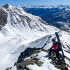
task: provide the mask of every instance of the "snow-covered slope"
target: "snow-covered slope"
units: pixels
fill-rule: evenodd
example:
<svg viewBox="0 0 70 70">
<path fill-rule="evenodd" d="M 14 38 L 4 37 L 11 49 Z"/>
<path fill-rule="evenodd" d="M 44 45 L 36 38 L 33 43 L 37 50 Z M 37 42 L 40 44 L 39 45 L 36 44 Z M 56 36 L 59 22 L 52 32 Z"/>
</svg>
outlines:
<svg viewBox="0 0 70 70">
<path fill-rule="evenodd" d="M 54 34 L 50 36 L 48 35 L 42 38 L 32 42 L 24 46 L 26 46 L 25 48 L 21 47 L 20 48 L 17 52 L 21 53 L 19 52 L 23 51 L 24 53 L 24 49 L 28 48 L 27 47 L 34 48 L 34 47 L 39 48 L 43 47 L 46 51 L 47 50 L 51 47 L 52 43 L 51 41 L 53 37 L 54 38 L 55 38 L 55 34 Z M 43 70 L 47 69 L 48 70 L 53 70 L 51 69 L 55 70 L 59 70 L 61 69 L 57 69 L 54 65 L 49 62 L 52 61 L 47 59 L 49 58 L 45 57 L 48 53 L 41 51 L 42 52 L 32 55 L 33 56 L 39 55 L 35 58 L 41 59 L 39 60 L 43 62 L 43 63 L 41 67 L 37 66 L 36 64 L 32 65 L 33 64 L 28 65 L 27 67 L 32 70 Z M 60 31 L 59 33 L 61 41 L 63 44 L 63 49 L 65 56 L 66 56 L 65 61 L 68 66 L 67 66 L 69 70 L 70 68 L 70 60 L 69 62 L 70 58 L 70 52 L 67 51 L 70 49 L 69 47 L 67 47 L 70 45 L 70 43 L 68 43 L 70 39 L 69 36 L 70 35 L 66 32 Z M 14 70 L 15 70 L 16 66 L 15 68 L 14 66 L 11 70 L 13 69 Z M 27 59 L 31 58 L 29 57 L 27 58 L 25 59 Z M 63 39 L 63 37 L 64 37 L 64 38 Z M 22 48 L 23 48 L 23 49 L 22 50 Z M 60 52 L 61 54 L 61 51 Z M 16 52 L 16 54 L 17 54 L 17 53 Z M 67 45 L 68 45 L 68 46 L 67 46 Z"/>
<path fill-rule="evenodd" d="M 52 26 L 47 25 L 47 26 L 43 24 L 44 22 L 40 17 L 34 16 L 25 12 L 22 8 L 18 7 L 14 7 L 10 5 L 6 5 L 1 8 L 7 13 L 8 16 L 7 19 L 7 24 L 5 24 L 5 26 L 1 28 L 0 33 L 0 61 L 2 64 L 0 65 L 0 69 L 4 70 L 8 67 L 12 67 L 17 60 L 19 55 L 21 54 L 19 53 L 22 52 L 24 49 L 26 44 L 41 38 L 47 35 L 53 34 L 55 31 L 59 31 L 58 29 Z M 22 49 L 20 52 L 16 52 L 17 51 L 20 49 L 18 48 Z"/>
<path fill-rule="evenodd" d="M 5 38 L 10 37 L 14 37 L 19 35 L 19 36 L 22 35 L 20 36 L 24 36 L 25 40 L 28 36 L 31 36 L 32 39 L 32 36 L 43 36 L 47 34 L 47 35 L 52 33 L 56 31 L 55 30 L 57 31 L 57 28 L 47 25 L 47 26 L 41 23 L 44 23 L 46 21 L 43 21 L 40 17 L 34 16 L 25 12 L 22 8 L 19 8 L 8 5 L 10 6 L 7 8 L 3 8 L 5 12 L 6 11 L 8 15 L 7 22 L 7 23 L 1 30 L 1 32 L 3 39 L 6 35 L 7 37 Z M 5 7 L 4 5 L 3 7 Z"/>
<path fill-rule="evenodd" d="M 6 5 L 4 6 L 2 8 L 7 14 L 8 15 L 7 20 L 7 24 L 5 24 L 5 26 L 1 28 L 0 33 L 0 60 L 1 64 L 0 66 L 0 70 L 4 70 L 9 67 L 13 67 L 15 62 L 17 61 L 20 54 L 22 52 L 28 47 L 39 47 L 37 48 L 41 47 L 39 48 L 44 47 L 42 46 L 46 43 L 48 44 L 43 48 L 46 49 L 51 48 L 48 46 L 51 46 L 51 42 L 49 43 L 47 42 L 52 40 L 51 39 L 56 36 L 54 36 L 54 35 L 50 37 L 48 36 L 54 34 L 57 30 L 57 32 L 60 30 L 55 27 L 47 25 L 42 24 L 46 22 L 44 21 L 39 17 L 35 16 L 34 16 L 30 14 L 25 12 L 22 8 L 18 7 L 14 7 L 10 5 Z M 70 36 L 61 32 L 64 36 L 61 37 L 64 37 L 65 35 Z M 70 44 L 68 43 L 70 39 L 66 37 L 68 42 L 66 43 Z M 65 43 L 65 39 L 62 38 L 64 41 Z"/>
<path fill-rule="evenodd" d="M 56 27 L 61 29 L 65 31 L 69 31 L 70 29 L 69 25 L 70 27 L 70 6 L 64 5 L 53 6 L 49 5 L 51 6 L 29 6 L 23 7 L 25 11 L 34 15 L 39 16 L 47 22 L 48 22 L 48 24 Z"/>
</svg>

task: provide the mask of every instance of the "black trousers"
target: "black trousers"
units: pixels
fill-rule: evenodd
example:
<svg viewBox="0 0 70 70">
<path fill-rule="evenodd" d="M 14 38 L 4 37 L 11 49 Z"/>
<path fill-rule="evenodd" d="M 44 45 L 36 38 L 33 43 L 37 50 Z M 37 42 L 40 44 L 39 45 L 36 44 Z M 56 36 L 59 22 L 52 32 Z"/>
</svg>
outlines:
<svg viewBox="0 0 70 70">
<path fill-rule="evenodd" d="M 56 57 L 57 57 L 59 61 L 60 59 L 59 54 L 59 50 L 49 49 L 49 56 L 51 56 L 51 53 L 54 52 L 56 53 Z"/>
</svg>

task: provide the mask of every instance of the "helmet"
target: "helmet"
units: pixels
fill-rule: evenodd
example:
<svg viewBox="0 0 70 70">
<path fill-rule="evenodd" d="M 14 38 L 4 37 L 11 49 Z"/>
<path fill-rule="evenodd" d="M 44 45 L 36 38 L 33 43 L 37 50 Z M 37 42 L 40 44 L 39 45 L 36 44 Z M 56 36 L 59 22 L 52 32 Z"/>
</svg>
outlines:
<svg viewBox="0 0 70 70">
<path fill-rule="evenodd" d="M 52 39 L 52 42 L 55 42 L 55 39 Z"/>
</svg>

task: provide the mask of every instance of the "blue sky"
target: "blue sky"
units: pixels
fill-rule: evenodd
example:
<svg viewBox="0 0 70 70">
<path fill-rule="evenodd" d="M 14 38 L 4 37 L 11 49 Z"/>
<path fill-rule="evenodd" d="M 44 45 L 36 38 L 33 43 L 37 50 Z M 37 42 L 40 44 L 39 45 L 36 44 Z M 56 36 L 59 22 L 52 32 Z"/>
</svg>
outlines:
<svg viewBox="0 0 70 70">
<path fill-rule="evenodd" d="M 0 6 L 7 4 L 7 3 L 15 6 L 22 5 L 28 5 L 26 4 L 31 5 L 70 5 L 70 0 L 0 0 Z"/>
</svg>

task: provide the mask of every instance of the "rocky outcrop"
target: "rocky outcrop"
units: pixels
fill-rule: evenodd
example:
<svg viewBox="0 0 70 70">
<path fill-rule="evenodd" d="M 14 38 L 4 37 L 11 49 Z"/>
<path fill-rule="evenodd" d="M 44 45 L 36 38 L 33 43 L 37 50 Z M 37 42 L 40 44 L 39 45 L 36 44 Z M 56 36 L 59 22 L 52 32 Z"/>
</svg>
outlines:
<svg viewBox="0 0 70 70">
<path fill-rule="evenodd" d="M 30 69 L 26 67 L 31 64 L 32 65 L 37 64 L 35 65 L 42 66 L 43 62 L 42 62 L 37 58 L 35 57 L 39 55 L 33 56 L 32 57 L 31 55 L 39 52 L 40 50 L 40 48 L 35 49 L 37 48 L 28 48 L 23 52 L 22 52 L 18 59 L 18 60 L 15 64 L 17 68 L 17 70 L 22 70 L 27 69 L 25 70 L 30 70 Z M 31 56 L 30 58 L 25 60 L 24 59 L 28 57 Z"/>
<path fill-rule="evenodd" d="M 18 60 L 15 64 L 17 68 L 17 70 L 31 70 L 26 66 L 30 65 L 34 65 L 35 64 L 40 67 L 41 65 L 42 67 L 43 62 L 41 62 L 41 60 L 35 57 L 39 56 L 38 55 L 35 53 L 40 53 L 38 52 L 43 51 L 49 53 L 47 52 L 49 51 L 45 50 L 38 48 L 39 49 L 32 48 L 28 48 L 23 52 L 22 52 L 18 59 Z M 49 62 L 54 65 L 57 69 L 64 70 L 68 70 L 67 65 L 64 59 L 60 53 L 60 57 L 61 61 L 58 61 L 54 52 L 54 57 L 52 53 L 51 58 L 52 56 L 51 60 L 53 61 Z M 36 55 L 33 56 L 33 54 L 36 54 Z M 28 57 L 30 58 L 27 58 Z"/>
<path fill-rule="evenodd" d="M 5 27 L 5 25 L 7 22 L 7 14 L 0 6 L 0 30 L 4 25 Z"/>
</svg>

